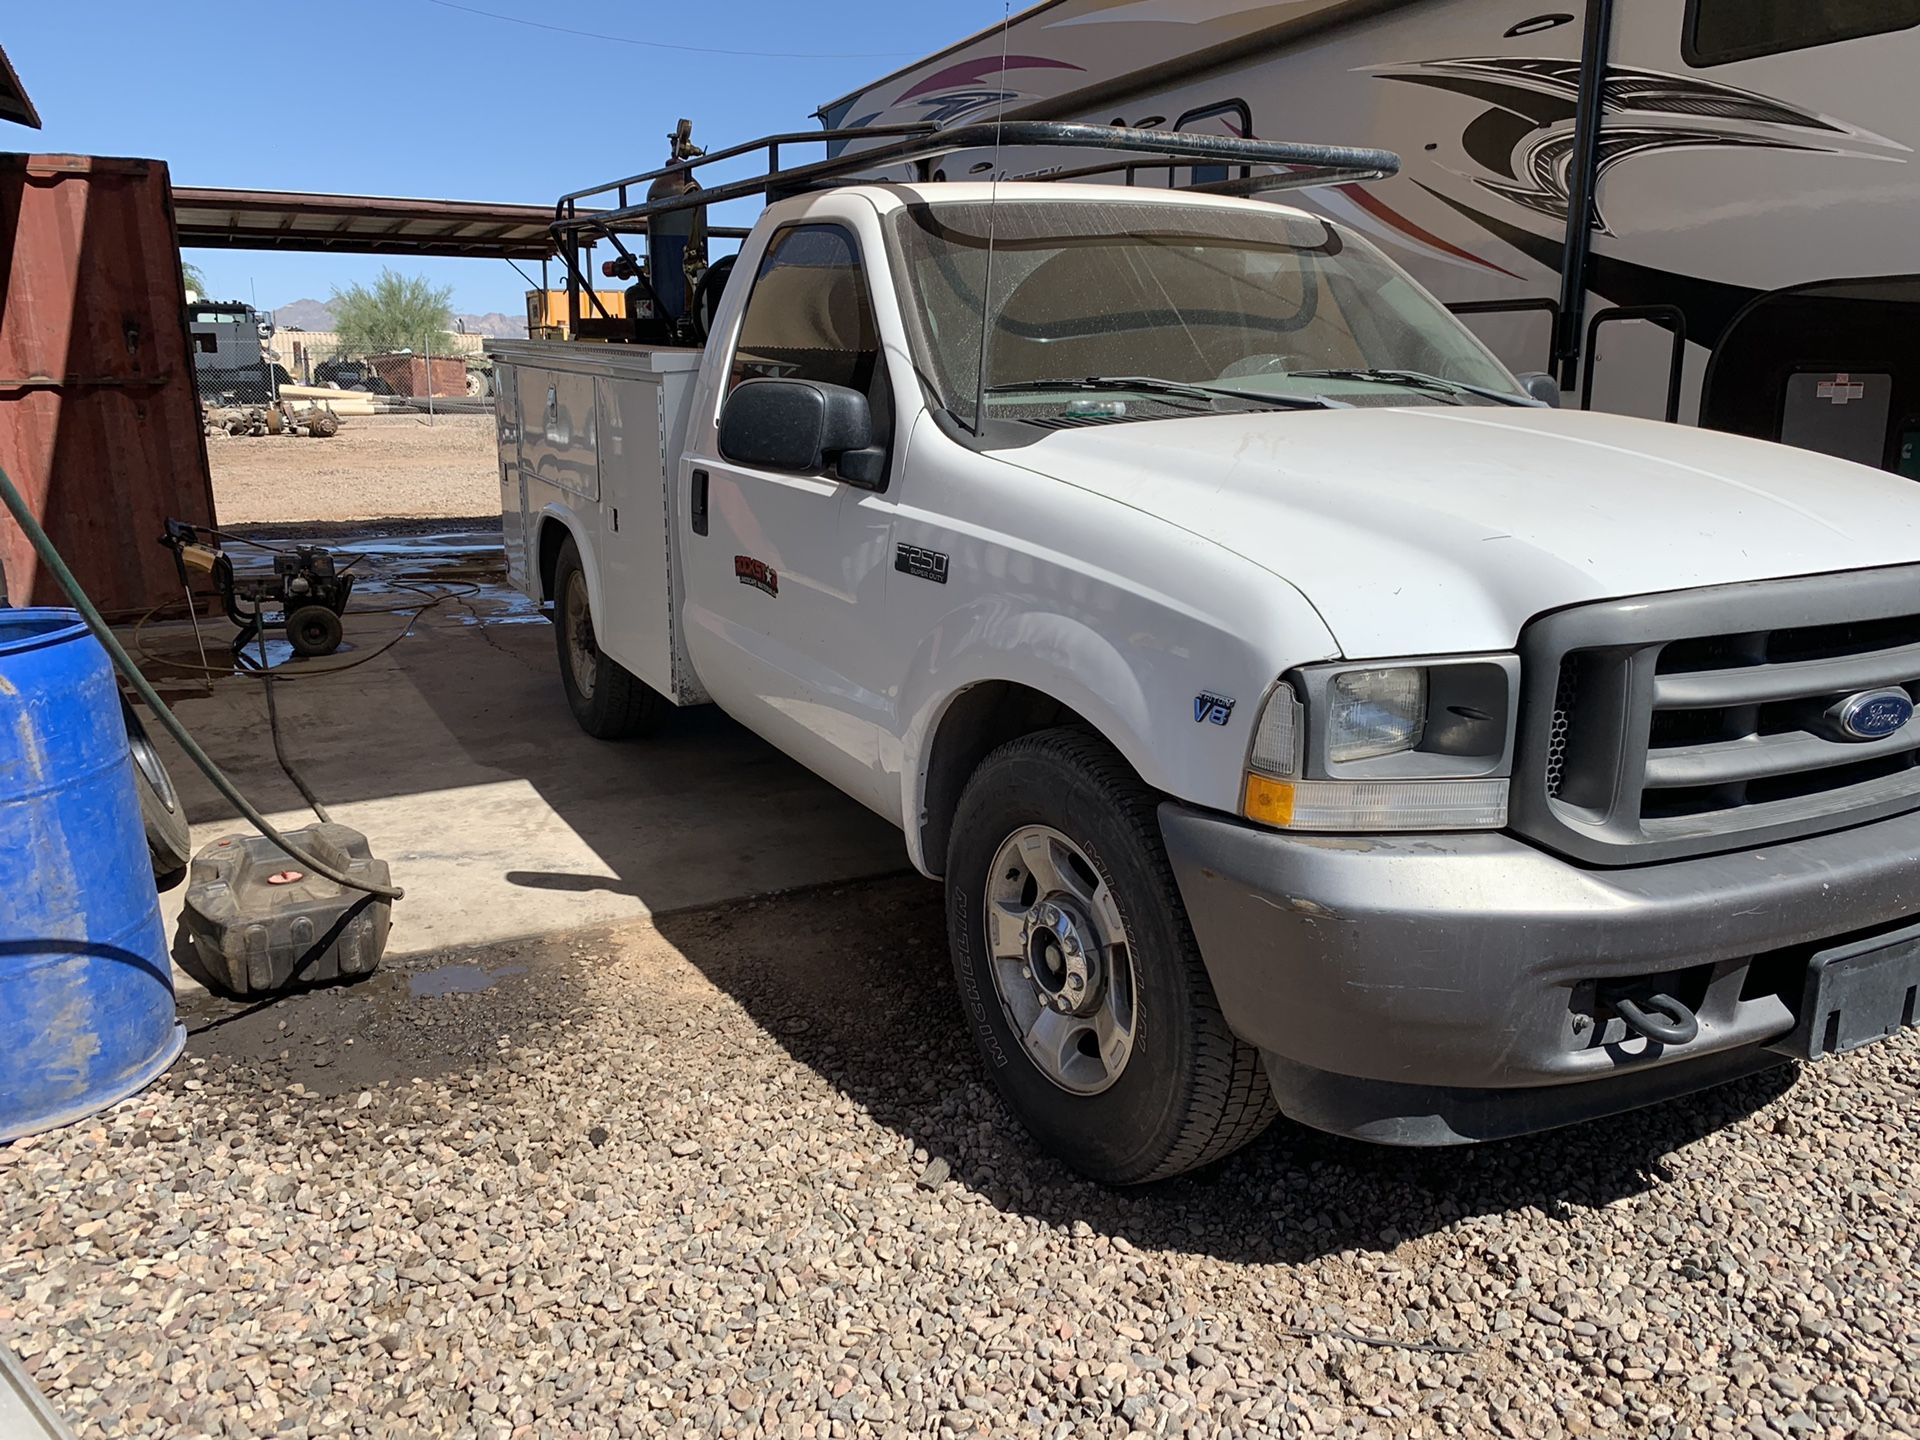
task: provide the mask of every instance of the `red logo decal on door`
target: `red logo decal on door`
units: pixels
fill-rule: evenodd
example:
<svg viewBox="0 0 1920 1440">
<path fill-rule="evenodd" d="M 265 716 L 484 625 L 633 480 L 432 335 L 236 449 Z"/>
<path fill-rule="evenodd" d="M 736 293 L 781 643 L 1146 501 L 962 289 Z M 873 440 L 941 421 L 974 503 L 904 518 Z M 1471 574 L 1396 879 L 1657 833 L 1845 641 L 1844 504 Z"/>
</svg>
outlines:
<svg viewBox="0 0 1920 1440">
<path fill-rule="evenodd" d="M 735 555 L 734 562 L 736 577 L 739 583 L 757 588 L 771 596 L 778 596 L 778 575 L 776 570 L 760 560 L 744 555 Z"/>
</svg>

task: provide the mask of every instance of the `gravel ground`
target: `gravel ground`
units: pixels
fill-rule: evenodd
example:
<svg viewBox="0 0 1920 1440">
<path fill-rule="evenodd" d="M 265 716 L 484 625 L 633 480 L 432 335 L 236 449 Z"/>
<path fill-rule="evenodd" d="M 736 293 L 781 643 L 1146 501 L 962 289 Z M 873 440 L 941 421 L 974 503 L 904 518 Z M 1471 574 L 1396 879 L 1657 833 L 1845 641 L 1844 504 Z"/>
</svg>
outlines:
<svg viewBox="0 0 1920 1440">
<path fill-rule="evenodd" d="M 188 1055 L 159 1086 L 90 1123 L 0 1151 L 0 1331 L 83 1435 L 1042 1435 L 1890 1435 L 1920 1426 L 1915 1237 L 1918 1040 L 1913 1034 L 1804 1073 L 1785 1071 L 1666 1108 L 1525 1142 L 1433 1155 L 1374 1150 L 1282 1128 L 1211 1172 L 1139 1192 L 1103 1192 L 1034 1154 L 994 1100 L 958 1022 L 934 888 L 910 877 L 659 919 L 651 926 L 433 958 L 360 984 L 251 1008 L 214 1001 L 191 1013 Z"/>
<path fill-rule="evenodd" d="M 218 518 L 224 524 L 309 520 L 343 521 L 395 517 L 462 517 L 498 514 L 500 502 L 495 423 L 491 414 L 438 416 L 429 427 L 423 415 L 344 417 L 340 434 L 325 440 L 285 436 L 233 437 L 212 434 L 207 441 Z"/>
</svg>

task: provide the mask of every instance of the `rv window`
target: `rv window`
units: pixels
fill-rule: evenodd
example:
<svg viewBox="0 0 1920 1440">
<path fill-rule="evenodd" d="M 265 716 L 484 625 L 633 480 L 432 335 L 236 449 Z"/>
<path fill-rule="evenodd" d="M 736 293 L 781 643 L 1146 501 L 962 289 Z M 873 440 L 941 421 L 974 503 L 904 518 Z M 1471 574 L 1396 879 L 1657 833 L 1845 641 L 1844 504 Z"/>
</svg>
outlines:
<svg viewBox="0 0 1920 1440">
<path fill-rule="evenodd" d="M 1683 38 L 1683 57 L 1690 66 L 1706 67 L 1920 26 L 1920 0 L 1689 0 Z"/>
<path fill-rule="evenodd" d="M 834 225 L 798 225 L 775 235 L 754 277 L 729 377 L 729 390 L 745 379 L 760 377 L 805 379 L 841 385 L 871 393 L 879 347 L 868 290 L 854 239 L 846 230 Z"/>
</svg>

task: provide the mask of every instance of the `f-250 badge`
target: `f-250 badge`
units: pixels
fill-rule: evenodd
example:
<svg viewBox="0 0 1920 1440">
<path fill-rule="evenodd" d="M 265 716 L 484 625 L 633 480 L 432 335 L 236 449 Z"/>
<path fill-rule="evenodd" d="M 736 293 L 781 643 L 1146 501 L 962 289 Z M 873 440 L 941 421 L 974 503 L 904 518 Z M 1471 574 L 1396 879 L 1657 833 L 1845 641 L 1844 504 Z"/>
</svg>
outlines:
<svg viewBox="0 0 1920 1440">
<path fill-rule="evenodd" d="M 1228 723 L 1236 701 L 1232 698 L 1219 696 L 1210 692 L 1204 692 L 1194 697 L 1194 723 L 1208 722 L 1223 726 Z"/>
<path fill-rule="evenodd" d="M 769 595 L 777 597 L 779 585 L 777 571 L 762 561 L 746 555 L 735 555 L 734 562 L 736 577 L 739 583 L 757 588 Z"/>
<path fill-rule="evenodd" d="M 949 556 L 943 553 L 903 543 L 897 544 L 894 568 L 898 571 L 939 584 L 947 584 L 949 561 Z"/>
</svg>

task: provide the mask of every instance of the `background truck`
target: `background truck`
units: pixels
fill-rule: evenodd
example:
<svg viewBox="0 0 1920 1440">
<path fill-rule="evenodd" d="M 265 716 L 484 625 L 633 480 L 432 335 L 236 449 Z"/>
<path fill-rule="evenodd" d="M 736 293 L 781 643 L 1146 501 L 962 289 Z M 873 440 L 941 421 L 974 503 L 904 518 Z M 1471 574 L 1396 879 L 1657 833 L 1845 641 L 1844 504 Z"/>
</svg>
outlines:
<svg viewBox="0 0 1920 1440">
<path fill-rule="evenodd" d="M 580 724 L 604 739 L 646 733 L 670 706 L 711 702 L 899 827 L 913 865 L 944 880 L 960 1011 L 1000 1092 L 1044 1145 L 1104 1181 L 1141 1182 L 1200 1165 L 1251 1139 L 1277 1111 L 1330 1132 L 1408 1145 L 1500 1137 L 1643 1104 L 1778 1063 L 1846 1050 L 1914 1023 L 1920 975 L 1920 724 L 1920 492 L 1891 474 L 1797 449 L 1650 421 L 1552 409 L 1546 377 L 1517 380 L 1449 312 L 1369 242 L 1333 219 L 1237 197 L 1239 191 L 1391 174 L 1390 153 L 1016 121 L 997 127 L 898 127 L 864 155 L 699 186 L 695 172 L 748 146 L 562 198 L 556 232 L 574 285 L 590 243 L 675 233 L 701 204 L 765 192 L 769 205 L 709 309 L 660 307 L 624 343 L 494 342 L 507 551 L 514 583 L 553 608 L 562 686 Z M 927 173 L 996 141 L 1075 153 L 1080 179 L 1114 165 L 1228 167 L 1181 191 L 1070 183 L 857 183 L 859 162 Z M 703 290 L 684 242 L 637 264 L 655 293 Z"/>
<path fill-rule="evenodd" d="M 242 301 L 221 302 L 195 298 L 187 301 L 186 318 L 193 348 L 196 387 L 203 402 L 226 405 L 264 405 L 275 401 L 285 372 L 277 373 L 268 346 L 273 333 L 273 321 Z"/>
<path fill-rule="evenodd" d="M 1812 448 L 1920 478 L 1920 246 L 1920 113 L 1910 89 L 1920 57 L 1920 0 L 1633 0 L 1542 6 L 1530 0 L 1195 0 L 1172 6 L 1049 0 L 821 107 L 825 124 L 845 130 L 923 120 L 956 126 L 999 114 L 1241 135 L 1331 133 L 1403 153 L 1406 167 L 1386 183 L 1324 186 L 1302 200 L 1385 247 L 1517 370 L 1549 369 L 1582 408 L 1682 421 Z M 992 156 L 985 149 L 945 161 L 951 179 L 987 173 Z M 1064 162 L 1028 153 L 1011 175 Z"/>
</svg>

